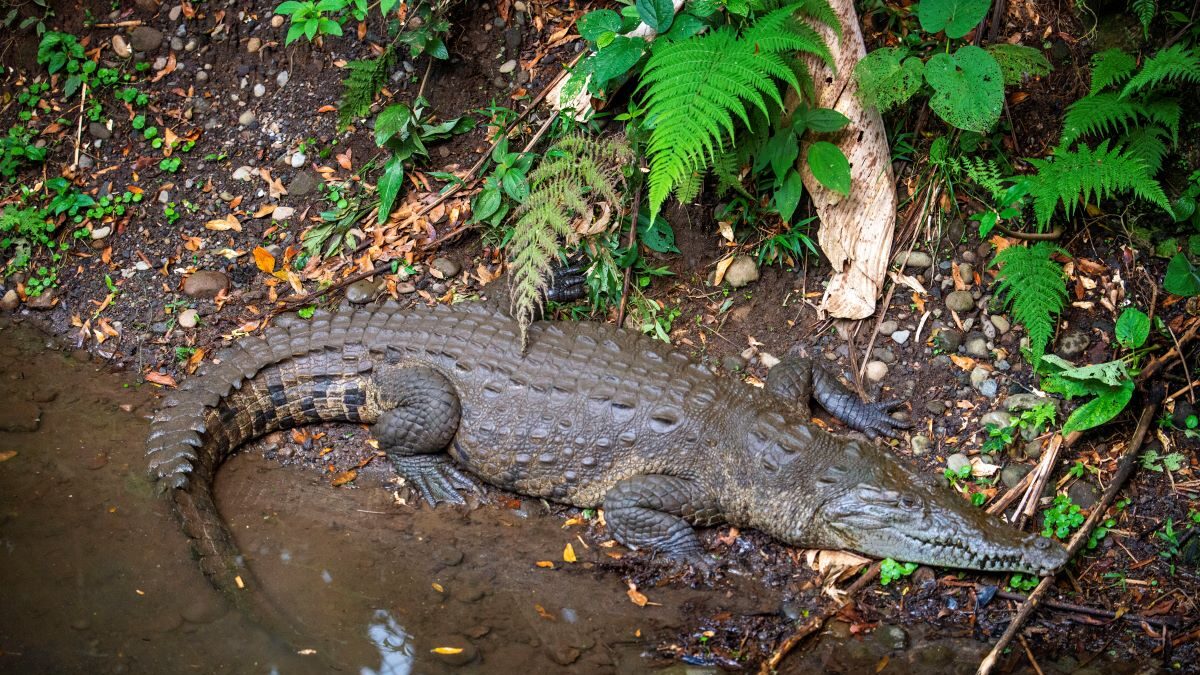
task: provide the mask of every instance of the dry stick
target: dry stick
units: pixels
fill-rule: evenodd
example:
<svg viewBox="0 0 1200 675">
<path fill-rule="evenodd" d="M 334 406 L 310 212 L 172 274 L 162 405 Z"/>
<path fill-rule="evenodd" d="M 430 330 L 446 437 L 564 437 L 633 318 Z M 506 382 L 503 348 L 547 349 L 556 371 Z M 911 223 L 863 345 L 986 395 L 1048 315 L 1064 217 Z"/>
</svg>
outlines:
<svg viewBox="0 0 1200 675">
<path fill-rule="evenodd" d="M 759 671 L 759 675 L 769 675 L 777 669 L 782 660 L 811 634 L 821 629 L 826 621 L 852 600 L 861 590 L 874 581 L 879 574 L 881 563 L 876 561 L 845 592 L 843 603 L 831 605 L 818 614 L 812 616 L 784 639 L 768 659 L 764 661 Z"/>
<path fill-rule="evenodd" d="M 1072 538 L 1067 546 L 1068 558 L 1072 558 L 1087 542 L 1093 530 L 1113 503 L 1117 495 L 1137 466 L 1138 454 L 1155 417 L 1159 402 L 1156 398 L 1148 402 L 1144 407 L 1137 426 L 1120 460 L 1117 471 L 1105 492 L 1092 510 L 1082 527 Z M 992 671 L 1001 652 L 1007 648 L 1054 582 L 1057 575 L 1052 574 L 1042 578 L 1040 583 L 1026 599 L 998 642 L 980 664 L 976 675 L 987 675 Z"/>
<path fill-rule="evenodd" d="M 1186 330 L 1176 341 L 1176 346 L 1161 356 L 1154 359 L 1139 373 L 1138 379 L 1144 381 L 1150 378 L 1168 362 L 1178 355 L 1181 359 L 1183 356 L 1183 346 L 1195 338 L 1198 330 L 1200 330 L 1200 317 L 1196 317 L 1191 320 L 1190 325 Z"/>
<path fill-rule="evenodd" d="M 989 515 L 998 515 L 1003 513 L 1012 502 L 1016 500 L 1018 496 L 1024 495 L 1035 476 L 1036 471 L 1030 471 L 1013 487 L 985 510 Z"/>
<path fill-rule="evenodd" d="M 1044 675 L 1035 658 L 1024 636 L 1019 636 L 1020 642 L 1031 665 L 1038 675 Z"/>
<path fill-rule="evenodd" d="M 1191 374 L 1188 367 L 1187 359 L 1183 357 L 1183 351 L 1174 333 L 1169 326 L 1166 326 L 1168 333 L 1172 338 L 1175 343 L 1175 347 L 1181 356 L 1180 361 L 1183 370 L 1184 380 L 1189 382 L 1191 379 Z M 1195 400 L 1194 394 L 1191 394 L 1190 386 L 1189 388 L 1184 388 L 1188 391 L 1190 401 L 1194 404 Z"/>
<path fill-rule="evenodd" d="M 92 24 L 92 28 L 103 28 L 101 29 L 111 28 L 134 27 L 143 25 L 143 20 L 128 20 L 126 21 Z"/>
<path fill-rule="evenodd" d="M 1134 623 L 1146 623 L 1151 625 L 1175 628 L 1181 624 L 1180 619 L 1174 616 L 1158 617 L 1150 617 L 1129 613 L 1121 614 L 1108 610 L 1096 608 L 1055 600 L 1043 600 L 1042 606 L 1060 611 L 1076 613 L 1099 618 L 1114 620 L 1119 618 Z M 1001 598 L 1018 602 L 1024 602 L 1028 597 L 1022 594 L 1003 591 L 997 591 L 996 596 Z"/>
<path fill-rule="evenodd" d="M 1063 443 L 1063 436 L 1057 432 L 1052 439 L 1038 466 L 1037 475 L 1031 485 L 1024 498 L 1015 523 L 1016 529 L 1023 529 L 1028 519 L 1034 515 L 1042 493 L 1049 479 Z"/>
<path fill-rule="evenodd" d="M 631 210 L 631 218 L 630 231 L 627 242 L 627 248 L 636 245 L 636 235 L 641 202 L 642 186 L 640 183 L 635 192 Z M 621 297 L 619 305 L 616 325 L 621 328 L 624 324 L 625 314 L 630 287 L 632 264 L 625 270 Z"/>
<path fill-rule="evenodd" d="M 84 111 L 86 104 L 88 86 L 86 81 L 83 81 L 81 89 L 81 98 L 80 111 L 77 126 L 77 132 L 74 149 L 74 159 L 72 165 L 73 168 L 77 168 L 79 164 L 81 141 L 82 122 L 84 117 Z"/>
</svg>

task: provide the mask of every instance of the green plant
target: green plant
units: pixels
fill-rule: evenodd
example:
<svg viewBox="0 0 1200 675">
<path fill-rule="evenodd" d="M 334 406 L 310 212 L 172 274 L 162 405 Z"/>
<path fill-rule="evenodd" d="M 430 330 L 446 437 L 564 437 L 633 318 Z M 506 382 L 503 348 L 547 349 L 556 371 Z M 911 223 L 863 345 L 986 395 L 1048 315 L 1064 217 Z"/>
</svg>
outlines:
<svg viewBox="0 0 1200 675">
<path fill-rule="evenodd" d="M 68 97 L 72 96 L 97 68 L 96 62 L 86 58 L 83 47 L 75 36 L 67 33 L 51 31 L 45 34 L 39 44 L 37 55 L 38 63 L 45 66 L 52 75 L 62 71 L 68 75 L 63 88 L 63 94 Z"/>
<path fill-rule="evenodd" d="M 1085 517 L 1081 512 L 1080 507 L 1072 502 L 1069 496 L 1060 494 L 1055 497 L 1053 505 L 1044 514 L 1042 536 L 1064 539 L 1075 529 L 1084 523 Z"/>
<path fill-rule="evenodd" d="M 1155 536 L 1164 543 L 1164 549 L 1159 552 L 1160 556 L 1169 559 L 1173 558 L 1179 555 L 1181 546 L 1179 535 L 1175 530 L 1174 522 L 1172 518 L 1168 518 L 1161 529 L 1155 531 Z"/>
<path fill-rule="evenodd" d="M 1038 577 L 1019 574 L 1011 574 L 1008 585 L 1013 591 L 1027 592 L 1037 587 L 1040 582 Z"/>
<path fill-rule="evenodd" d="M 181 215 L 177 209 L 177 206 L 175 202 L 169 202 L 163 206 L 163 211 L 164 217 L 169 225 L 173 224 L 180 219 Z"/>
<path fill-rule="evenodd" d="M 494 167 L 484 181 L 483 188 L 471 200 L 471 217 L 474 222 L 485 222 L 497 227 L 510 212 L 512 206 L 509 202 L 520 206 L 527 198 L 530 190 L 527 176 L 535 156 L 531 153 L 508 152 L 508 138 L 501 138 L 491 153 L 490 160 L 494 163 Z M 501 241 L 501 245 L 506 245 L 508 241 Z"/>
<path fill-rule="evenodd" d="M 13 179 L 18 171 L 25 163 L 36 163 L 44 161 L 46 156 L 46 148 L 35 146 L 34 141 L 35 132 L 22 126 L 16 125 L 9 128 L 7 136 L 0 136 L 0 177 L 7 179 Z"/>
<path fill-rule="evenodd" d="M 173 156 L 171 157 L 167 157 L 160 161 L 159 166 L 160 169 L 169 173 L 176 173 L 179 169 L 181 167 L 182 161 L 179 157 Z"/>
<path fill-rule="evenodd" d="M 55 16 L 55 12 L 50 6 L 47 0 L 28 0 L 24 2 L 17 2 L 7 3 L 11 8 L 2 21 L 5 28 L 11 30 L 15 27 L 16 30 L 24 30 L 33 27 L 37 36 L 45 35 L 47 22 Z M 23 18 L 19 15 L 22 6 L 30 6 L 34 8 L 33 13 Z"/>
<path fill-rule="evenodd" d="M 603 204 L 616 211 L 622 202 L 619 188 L 624 182 L 622 168 L 632 162 L 632 152 L 621 138 L 593 139 L 578 135 L 563 137 L 549 148 L 537 168 L 529 175 L 530 193 L 515 214 L 517 218 L 509 244 L 512 313 L 520 325 L 524 345 L 527 327 L 541 308 L 554 261 L 558 254 L 560 240 L 574 235 L 571 225 L 573 218 L 591 213 L 594 206 Z"/>
<path fill-rule="evenodd" d="M 340 36 L 344 33 L 341 24 L 326 14 L 343 10 L 349 5 L 345 0 L 287 0 L 275 8 L 275 14 L 289 17 L 290 25 L 285 40 L 285 46 L 290 44 L 301 37 L 305 37 L 310 42 L 323 35 Z"/>
<path fill-rule="evenodd" d="M 893 582 L 911 575 L 918 567 L 917 563 L 905 562 L 898 562 L 890 558 L 887 558 L 880 562 L 880 584 L 886 586 Z"/>
<path fill-rule="evenodd" d="M 1003 307 L 1012 307 L 1013 317 L 1025 326 L 1029 334 L 1031 354 L 1035 367 L 1039 364 L 1056 327 L 1056 319 L 1068 299 L 1063 269 L 1050 258 L 1055 252 L 1065 254 L 1063 250 L 1046 242 L 1040 242 L 1027 247 L 1011 246 L 997 253 L 992 264 L 999 267 L 996 297 Z"/>
<path fill-rule="evenodd" d="M 340 124 L 344 127 L 367 115 L 375 98 L 386 83 L 396 59 L 394 50 L 390 45 L 380 55 L 372 59 L 350 61 L 346 65 L 347 74 L 343 81 L 343 92 L 339 110 Z"/>
<path fill-rule="evenodd" d="M 378 223 L 383 224 L 390 215 L 394 203 L 402 187 L 406 163 L 416 157 L 428 157 L 426 143 L 445 139 L 473 128 L 475 124 L 474 118 L 462 117 L 435 124 L 427 124 L 422 120 L 428 102 L 422 98 L 418 98 L 411 107 L 403 103 L 394 104 L 380 112 L 377 118 L 374 133 L 375 142 L 379 146 L 392 152 L 377 183 L 380 202 L 378 213 Z"/>
<path fill-rule="evenodd" d="M 927 39 L 942 32 L 948 38 L 944 44 L 937 44 L 933 54 L 925 61 L 905 47 L 886 47 L 872 51 L 856 65 L 854 73 L 864 99 L 884 112 L 906 102 L 918 93 L 928 94 L 930 108 L 947 123 L 960 129 L 981 132 L 991 129 L 999 119 L 1003 106 L 1005 86 L 1019 84 L 1024 77 L 1045 75 L 1051 70 L 1051 65 L 1038 49 L 1002 43 L 981 48 L 972 44 L 964 44 L 951 51 L 951 41 L 963 38 L 976 27 L 989 11 L 991 4 L 988 0 L 925 0 L 918 5 L 918 19 Z"/>
<path fill-rule="evenodd" d="M 1056 407 L 1050 402 L 1044 402 L 1030 409 L 1025 410 L 1005 428 L 989 422 L 985 427 L 988 434 L 981 447 L 981 453 L 994 453 L 1006 450 L 1025 429 L 1029 431 L 1028 437 L 1038 435 L 1046 425 L 1053 423 L 1057 413 Z"/>
<path fill-rule="evenodd" d="M 1141 455 L 1140 459 L 1142 467 L 1148 470 L 1159 472 L 1167 471 L 1172 473 L 1180 471 L 1183 467 L 1187 465 L 1187 457 L 1181 453 L 1174 452 L 1163 455 L 1156 450 L 1151 449 Z"/>
<path fill-rule="evenodd" d="M 328 210 L 320 213 L 321 223 L 304 231 L 301 235 L 301 239 L 304 253 L 297 257 L 296 263 L 300 264 L 309 258 L 334 255 L 341 251 L 343 246 L 355 247 L 356 243 L 352 231 L 367 214 L 372 203 L 360 193 L 354 191 L 354 183 L 348 181 L 344 183 L 324 183 L 319 187 L 332 207 Z"/>
<path fill-rule="evenodd" d="M 5 269 L 6 274 L 16 269 L 25 269 L 29 264 L 37 246 L 53 247 L 54 243 L 50 236 L 55 228 L 54 222 L 46 217 L 45 212 L 37 208 L 8 205 L 0 213 L 0 252 L 8 253 L 11 249 L 13 255 Z"/>
<path fill-rule="evenodd" d="M 181 365 L 186 364 L 189 359 L 195 354 L 197 350 L 195 347 L 185 346 L 176 346 L 174 349 L 175 360 Z"/>
</svg>

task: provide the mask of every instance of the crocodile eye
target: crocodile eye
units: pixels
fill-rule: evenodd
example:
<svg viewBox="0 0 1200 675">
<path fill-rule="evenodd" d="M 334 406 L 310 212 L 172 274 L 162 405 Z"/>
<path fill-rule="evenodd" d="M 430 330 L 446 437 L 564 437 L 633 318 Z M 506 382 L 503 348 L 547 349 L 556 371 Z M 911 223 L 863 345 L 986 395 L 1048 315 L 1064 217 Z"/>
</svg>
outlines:
<svg viewBox="0 0 1200 675">
<path fill-rule="evenodd" d="M 913 509 L 919 507 L 919 502 L 915 497 L 906 494 L 901 496 L 899 500 L 899 504 L 902 508 L 909 509 Z"/>
<path fill-rule="evenodd" d="M 1037 549 L 1044 551 L 1048 549 L 1050 545 L 1050 540 L 1044 537 L 1040 537 L 1033 541 L 1034 545 Z"/>
</svg>

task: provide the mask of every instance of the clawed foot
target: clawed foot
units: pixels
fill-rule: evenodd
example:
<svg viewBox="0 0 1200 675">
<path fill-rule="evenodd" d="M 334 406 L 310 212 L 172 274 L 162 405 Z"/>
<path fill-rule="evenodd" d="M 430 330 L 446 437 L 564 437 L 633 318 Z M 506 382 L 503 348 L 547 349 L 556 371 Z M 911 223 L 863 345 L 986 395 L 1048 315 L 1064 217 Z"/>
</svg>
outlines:
<svg viewBox="0 0 1200 675">
<path fill-rule="evenodd" d="M 551 283 L 546 292 L 546 300 L 563 303 L 575 301 L 586 297 L 586 271 L 589 263 L 585 257 L 570 258 L 565 265 L 558 266 L 554 269 Z"/>
<path fill-rule="evenodd" d="M 431 507 L 443 502 L 459 505 L 465 505 L 466 501 L 459 490 L 465 490 L 478 495 L 480 491 L 478 485 L 468 476 L 458 470 L 448 458 L 435 455 L 413 455 L 407 456 L 391 457 L 399 474 L 416 489 Z"/>
<path fill-rule="evenodd" d="M 891 400 L 876 403 L 862 404 L 860 409 L 856 411 L 855 420 L 849 425 L 864 433 L 869 439 L 873 440 L 882 435 L 894 439 L 900 438 L 896 430 L 913 428 L 911 422 L 897 419 L 889 415 L 890 411 L 904 403 L 898 400 Z"/>
</svg>

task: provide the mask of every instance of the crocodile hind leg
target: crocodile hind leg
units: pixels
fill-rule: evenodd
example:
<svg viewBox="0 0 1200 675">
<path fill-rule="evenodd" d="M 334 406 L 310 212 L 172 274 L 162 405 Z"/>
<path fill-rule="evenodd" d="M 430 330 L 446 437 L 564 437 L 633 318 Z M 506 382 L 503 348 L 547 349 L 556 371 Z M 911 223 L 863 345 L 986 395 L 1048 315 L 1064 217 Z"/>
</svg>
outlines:
<svg viewBox="0 0 1200 675">
<path fill-rule="evenodd" d="M 457 504 L 466 504 L 458 489 L 478 490 L 476 484 L 456 468 L 445 451 L 457 431 L 461 414 L 460 400 L 452 384 L 437 370 L 423 365 L 389 365 L 381 368 L 374 375 L 380 407 L 384 410 L 372 428 L 372 432 L 400 475 L 417 489 L 430 506 L 445 501 Z"/>
<path fill-rule="evenodd" d="M 665 475 L 638 475 L 618 481 L 606 494 L 603 503 L 606 521 L 615 539 L 625 545 L 635 549 L 644 548 L 663 553 L 672 558 L 703 564 L 703 550 L 692 525 L 709 526 L 723 522 L 718 505 L 712 495 L 691 480 Z"/>
<path fill-rule="evenodd" d="M 898 438 L 896 429 L 912 427 L 910 423 L 893 418 L 888 412 L 902 403 L 896 400 L 873 403 L 864 403 L 841 383 L 835 375 L 810 359 L 801 357 L 787 357 L 768 372 L 765 389 L 788 401 L 806 418 L 809 414 L 809 401 L 814 399 L 827 411 L 854 429 L 863 432 L 872 440 L 881 435 L 893 438 Z"/>
</svg>

